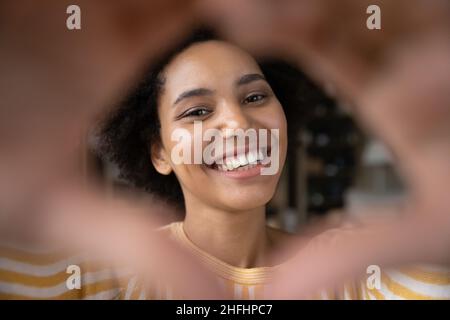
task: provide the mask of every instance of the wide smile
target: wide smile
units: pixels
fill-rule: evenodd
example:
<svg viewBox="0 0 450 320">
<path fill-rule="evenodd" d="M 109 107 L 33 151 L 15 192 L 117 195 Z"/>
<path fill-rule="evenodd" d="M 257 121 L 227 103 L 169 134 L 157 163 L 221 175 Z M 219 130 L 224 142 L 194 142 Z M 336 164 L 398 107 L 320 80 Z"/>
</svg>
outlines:
<svg viewBox="0 0 450 320">
<path fill-rule="evenodd" d="M 268 149 L 267 152 L 257 151 L 249 151 L 245 153 L 238 154 L 221 159 L 221 161 L 215 162 L 211 165 L 203 164 L 207 169 L 213 171 L 217 174 L 231 178 L 238 179 L 244 179 L 253 177 L 261 175 L 261 169 L 270 165 L 270 149 Z"/>
</svg>

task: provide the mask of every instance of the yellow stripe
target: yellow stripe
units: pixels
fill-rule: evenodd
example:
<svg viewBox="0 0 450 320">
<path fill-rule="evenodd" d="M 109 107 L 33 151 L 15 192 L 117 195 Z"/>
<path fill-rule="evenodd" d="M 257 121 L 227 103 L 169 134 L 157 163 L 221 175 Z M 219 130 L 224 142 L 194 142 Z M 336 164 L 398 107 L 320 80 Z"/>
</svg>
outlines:
<svg viewBox="0 0 450 320">
<path fill-rule="evenodd" d="M 435 272 L 425 271 L 420 269 L 414 268 L 407 268 L 409 269 L 400 270 L 399 272 L 417 281 L 423 282 L 428 284 L 443 285 L 450 285 L 450 272 L 447 273 L 443 272 Z"/>
<path fill-rule="evenodd" d="M 137 300 L 139 297 L 141 293 L 141 289 L 142 288 L 138 287 L 134 289 L 130 297 L 131 300 Z"/>
<path fill-rule="evenodd" d="M 4 270 L 0 270 L 0 281 L 5 282 L 13 283 L 23 285 L 37 287 L 41 288 L 44 287 L 51 287 L 65 281 L 70 275 L 65 272 L 60 272 L 48 277 L 40 277 L 19 273 Z"/>
<path fill-rule="evenodd" d="M 369 294 L 369 293 L 373 295 L 377 300 L 385 300 L 385 297 L 383 293 L 379 290 L 375 289 L 368 289 L 365 282 L 362 282 L 362 290 L 364 291 L 364 295 L 366 300 L 370 300 L 371 298 Z M 384 280 L 384 276 L 383 274 L 382 281 Z"/>
<path fill-rule="evenodd" d="M 60 253 L 36 254 L 34 253 L 26 252 L 1 246 L 0 247 L 0 257 L 5 258 L 19 262 L 26 263 L 32 265 L 39 265 L 39 266 L 52 264 L 60 261 L 69 259 L 75 257 L 68 252 Z"/>
<path fill-rule="evenodd" d="M 66 281 L 70 275 L 64 271 L 58 272 L 53 275 L 49 276 L 37 276 L 5 270 L 0 270 L 0 281 L 5 282 L 18 284 L 28 286 L 39 287 L 37 288 L 50 287 L 55 286 L 62 282 Z M 100 265 L 92 265 L 88 267 L 80 264 L 80 268 L 82 272 L 82 276 L 87 273 L 96 272 L 103 270 L 112 270 Z M 113 273 L 110 275 L 114 276 Z"/>
<path fill-rule="evenodd" d="M 121 281 L 108 279 L 108 280 L 103 281 L 91 284 L 84 286 L 79 290 L 69 290 L 60 295 L 46 298 L 41 298 L 30 296 L 23 295 L 11 294 L 0 293 L 0 299 L 3 300 L 65 300 L 82 299 L 88 296 L 97 294 L 99 293 L 117 288 L 124 290 L 120 283 L 125 280 L 121 280 Z"/>
<path fill-rule="evenodd" d="M 368 293 L 368 291 L 366 287 L 364 286 L 366 285 L 362 285 L 361 288 L 361 296 L 365 295 L 364 296 L 365 301 L 366 300 L 370 300 L 371 299 Z"/>
<path fill-rule="evenodd" d="M 418 293 L 394 281 L 388 276 L 384 273 L 382 277 L 382 282 L 386 285 L 391 292 L 396 295 L 403 298 L 413 300 L 429 300 L 433 299 L 432 297 Z"/>
<path fill-rule="evenodd" d="M 385 300 L 385 297 L 379 290 L 375 289 L 365 289 L 369 292 L 378 300 Z"/>
</svg>

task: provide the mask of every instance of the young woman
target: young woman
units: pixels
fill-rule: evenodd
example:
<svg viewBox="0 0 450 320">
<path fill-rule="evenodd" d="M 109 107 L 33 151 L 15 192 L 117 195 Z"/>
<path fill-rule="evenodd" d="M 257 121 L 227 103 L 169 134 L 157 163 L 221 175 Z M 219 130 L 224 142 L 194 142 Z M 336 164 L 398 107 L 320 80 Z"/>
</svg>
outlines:
<svg viewBox="0 0 450 320">
<path fill-rule="evenodd" d="M 271 273 L 273 265 L 283 261 L 270 261 L 269 257 L 281 244 L 289 239 L 291 235 L 266 226 L 265 215 L 266 205 L 274 195 L 286 157 L 288 140 L 288 129 L 284 107 L 290 106 L 288 115 L 295 120 L 289 128 L 289 133 L 295 133 L 300 122 L 307 98 L 312 103 L 320 97 L 319 92 L 298 72 L 281 63 L 272 62 L 260 65 L 252 56 L 233 44 L 218 40 L 206 32 L 198 32 L 146 74 L 146 78 L 121 108 L 108 119 L 102 135 L 102 152 L 119 166 L 123 178 L 173 204 L 184 209 L 185 213 L 184 221 L 171 224 L 165 229 L 179 241 L 193 250 L 215 271 L 225 286 L 231 288 L 236 297 L 249 298 L 262 298 L 263 286 Z M 223 133 L 223 141 L 235 139 L 225 133 L 235 129 L 256 130 L 278 130 L 278 170 L 273 174 L 261 175 L 262 159 L 253 159 L 247 143 L 245 150 L 231 149 L 235 153 L 233 158 L 242 162 L 225 170 L 219 165 L 174 163 L 171 152 L 179 142 L 172 139 L 173 132 L 180 129 L 187 130 L 195 139 L 194 124 L 201 121 L 203 132 L 213 128 Z M 208 143 L 203 141 L 202 151 Z"/>
<path fill-rule="evenodd" d="M 263 299 L 273 271 L 290 257 L 289 253 L 277 255 L 277 260 L 270 259 L 274 252 L 278 252 L 293 236 L 266 226 L 265 216 L 266 206 L 273 196 L 286 158 L 289 136 L 296 133 L 304 110 L 321 99 L 326 99 L 315 86 L 299 73 L 285 65 L 276 63 L 260 64 L 250 55 L 231 43 L 219 40 L 201 31 L 188 40 L 145 74 L 144 80 L 120 108 L 109 117 L 102 131 L 101 149 L 105 156 L 118 165 L 123 179 L 185 210 L 185 217 L 183 221 L 173 223 L 163 228 L 170 237 L 193 252 L 216 274 L 219 281 L 228 294 L 235 298 L 252 299 Z M 182 129 L 193 140 L 199 137 L 195 132 L 195 124 L 201 122 L 203 131 L 214 129 L 222 133 L 223 141 L 235 138 L 227 133 L 235 129 L 278 130 L 278 169 L 275 174 L 261 175 L 265 159 L 252 156 L 248 146 L 243 149 L 235 148 L 231 154 L 223 154 L 225 164 L 195 163 L 181 163 L 174 161 L 172 152 L 179 142 L 173 139 L 173 133 Z M 157 284 L 144 290 L 145 297 L 151 299 L 182 298 L 172 291 L 170 284 Z M 360 296 L 355 288 L 343 288 L 342 297 L 356 298 Z M 379 298 L 383 293 L 371 291 L 370 295 Z M 188 141 L 190 146 L 193 155 L 195 142 Z M 207 142 L 202 141 L 202 151 L 206 148 Z"/>
</svg>

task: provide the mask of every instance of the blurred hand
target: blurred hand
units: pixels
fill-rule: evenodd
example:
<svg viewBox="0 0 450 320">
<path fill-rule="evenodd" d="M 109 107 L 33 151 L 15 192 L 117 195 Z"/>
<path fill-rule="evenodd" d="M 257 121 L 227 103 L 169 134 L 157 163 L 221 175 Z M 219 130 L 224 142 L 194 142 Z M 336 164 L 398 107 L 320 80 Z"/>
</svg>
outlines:
<svg viewBox="0 0 450 320">
<path fill-rule="evenodd" d="M 428 38 L 430 34 L 436 33 L 447 34 L 450 24 L 448 18 L 450 11 L 448 1 L 442 0 L 423 1 L 419 0 L 343 0 L 338 2 L 331 0 L 225 0 L 201 0 L 198 5 L 205 18 L 242 46 L 257 54 L 278 55 L 296 62 L 321 84 L 332 83 L 344 98 L 355 99 L 377 74 L 384 72 L 389 63 L 391 51 L 402 45 Z M 366 20 L 369 16 L 366 12 L 369 5 L 378 5 L 381 9 L 382 30 L 369 30 L 366 26 Z"/>
<path fill-rule="evenodd" d="M 0 203 L 2 215 L 25 205 L 36 197 L 32 194 L 42 192 L 56 179 L 61 179 L 61 174 L 69 171 L 78 176 L 81 142 L 94 117 L 106 108 L 115 105 L 124 94 L 140 70 L 179 37 L 188 32 L 195 17 L 192 9 L 193 1 L 178 0 L 134 1 L 76 1 L 81 9 L 81 30 L 69 31 L 66 27 L 66 10 L 71 1 L 48 0 L 36 2 L 31 0 L 19 1 L 8 0 L 0 2 L 0 27 L 2 31 L 0 46 L 0 153 Z"/>
<path fill-rule="evenodd" d="M 168 233 L 156 229 L 162 225 L 161 218 L 165 215 L 170 214 L 173 209 L 152 199 L 145 200 L 140 197 L 117 195 L 113 198 L 109 195 L 103 194 L 92 186 L 83 188 L 72 185 L 66 188 L 62 187 L 58 191 L 41 198 L 40 204 L 36 209 L 33 216 L 22 224 L 32 224 L 33 230 L 39 230 L 40 242 L 52 244 L 57 243 L 64 248 L 86 253 L 103 260 L 112 266 L 126 267 L 139 277 L 142 284 L 151 286 L 157 280 L 170 286 L 177 295 L 189 299 L 222 299 L 226 298 L 220 289 L 214 275 L 195 257 L 176 243 L 170 240 Z"/>
</svg>

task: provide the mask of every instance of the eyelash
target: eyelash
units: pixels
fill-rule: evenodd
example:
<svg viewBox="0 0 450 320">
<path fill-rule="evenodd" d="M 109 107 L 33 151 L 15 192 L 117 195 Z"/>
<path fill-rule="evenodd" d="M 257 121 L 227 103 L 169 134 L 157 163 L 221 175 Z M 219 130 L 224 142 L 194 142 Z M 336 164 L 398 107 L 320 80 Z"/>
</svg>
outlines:
<svg viewBox="0 0 450 320">
<path fill-rule="evenodd" d="M 212 112 L 205 107 L 195 107 L 186 111 L 178 117 L 178 119 L 192 117 L 202 117 L 206 116 Z M 267 98 L 267 94 L 251 94 L 242 101 L 243 104 L 256 103 L 257 103 Z M 199 111 L 208 112 L 205 114 L 199 115 L 194 113 L 199 112 Z M 248 101 L 249 99 L 259 97 L 257 101 Z"/>
<path fill-rule="evenodd" d="M 203 117 L 212 112 L 205 107 L 195 107 L 188 110 L 179 116 L 179 118 L 196 117 Z M 208 113 L 200 115 L 194 113 L 199 112 L 200 111 L 205 111 Z"/>
<path fill-rule="evenodd" d="M 244 104 L 253 103 L 257 103 L 265 99 L 268 96 L 265 94 L 260 93 L 256 94 L 252 94 L 245 98 L 243 101 Z M 261 97 L 256 101 L 247 101 L 250 99 L 255 97 Z"/>
</svg>

